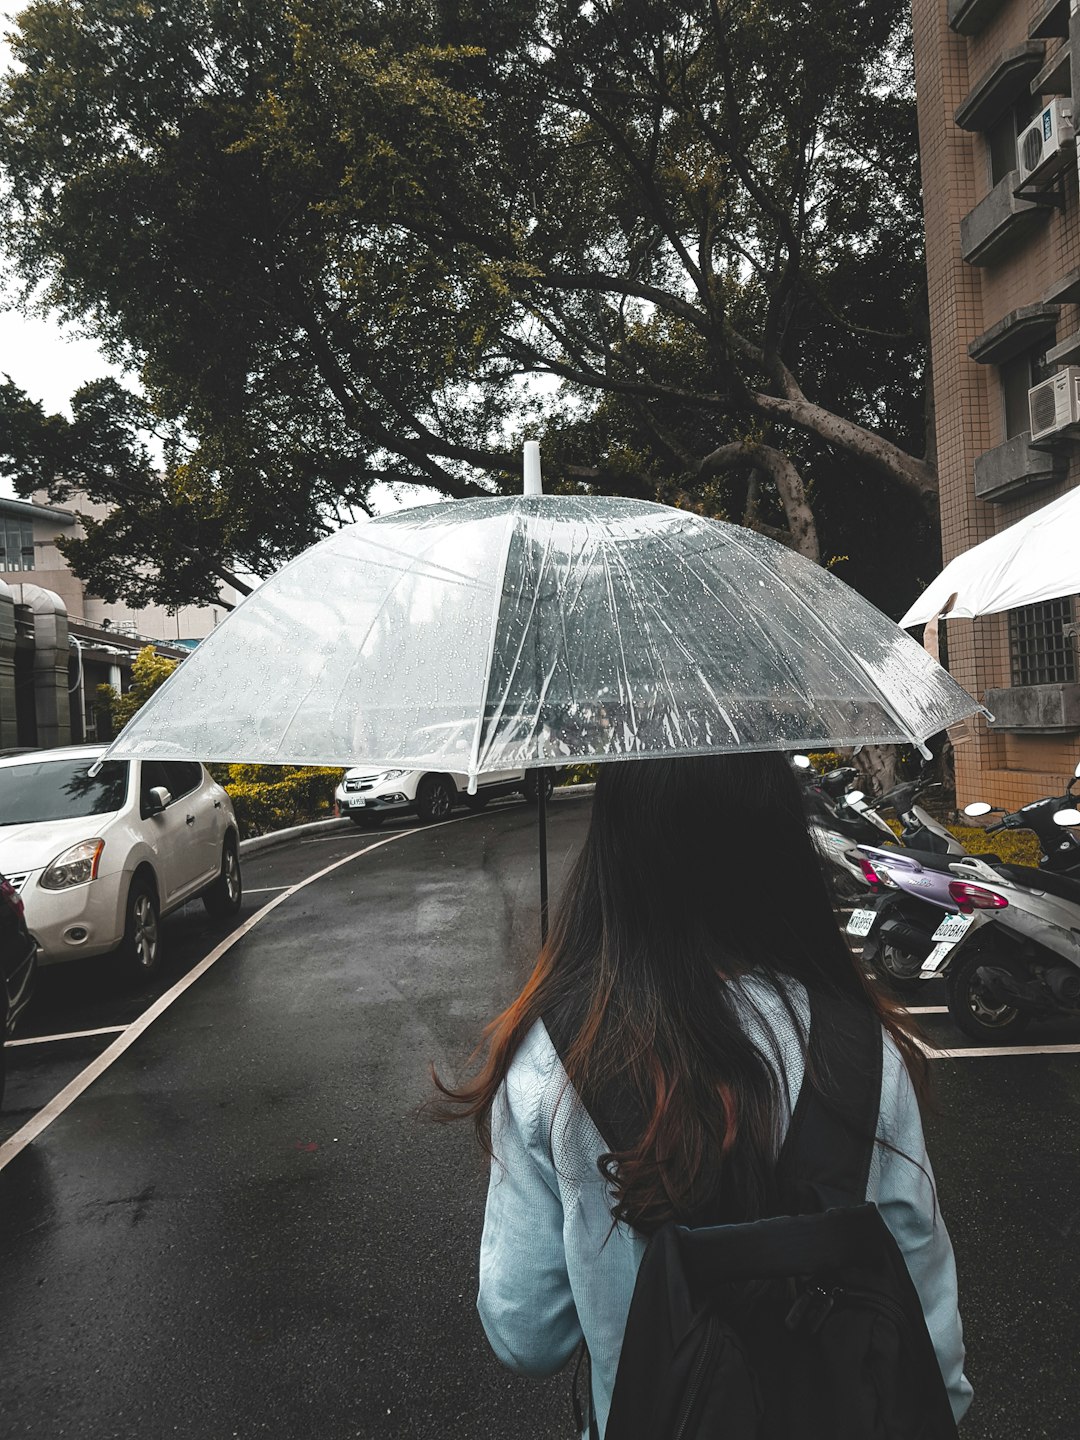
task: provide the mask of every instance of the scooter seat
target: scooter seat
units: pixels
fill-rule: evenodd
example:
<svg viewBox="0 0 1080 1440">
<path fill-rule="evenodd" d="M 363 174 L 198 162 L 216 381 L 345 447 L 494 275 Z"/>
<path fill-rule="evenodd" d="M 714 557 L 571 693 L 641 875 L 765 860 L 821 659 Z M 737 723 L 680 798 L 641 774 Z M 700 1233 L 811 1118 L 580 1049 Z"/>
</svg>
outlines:
<svg viewBox="0 0 1080 1440">
<path fill-rule="evenodd" d="M 1002 876 L 1024 886 L 1080 905 L 1080 881 L 1037 868 L 1002 863 L 994 867 Z"/>
<path fill-rule="evenodd" d="M 897 850 L 897 856 L 916 860 L 923 868 L 948 873 L 952 864 L 965 857 L 960 855 L 918 851 L 906 848 Z M 979 854 L 968 857 L 991 863 L 1000 863 L 1000 857 L 994 854 Z"/>
</svg>

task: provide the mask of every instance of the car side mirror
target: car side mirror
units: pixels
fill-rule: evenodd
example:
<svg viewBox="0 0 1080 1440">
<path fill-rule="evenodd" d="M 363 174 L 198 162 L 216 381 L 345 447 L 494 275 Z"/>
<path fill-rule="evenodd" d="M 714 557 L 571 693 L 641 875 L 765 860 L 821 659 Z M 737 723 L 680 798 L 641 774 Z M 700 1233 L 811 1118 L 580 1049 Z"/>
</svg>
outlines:
<svg viewBox="0 0 1080 1440">
<path fill-rule="evenodd" d="M 149 790 L 145 806 L 147 818 L 162 813 L 171 802 L 171 795 L 166 787 L 160 786 Z"/>
<path fill-rule="evenodd" d="M 1057 811 L 1053 817 L 1054 823 L 1063 827 L 1069 828 L 1080 826 L 1080 810 L 1073 808 L 1068 808 Z"/>
<path fill-rule="evenodd" d="M 991 813 L 993 808 L 988 802 L 973 802 L 963 808 L 963 814 L 970 817 L 981 817 Z"/>
</svg>

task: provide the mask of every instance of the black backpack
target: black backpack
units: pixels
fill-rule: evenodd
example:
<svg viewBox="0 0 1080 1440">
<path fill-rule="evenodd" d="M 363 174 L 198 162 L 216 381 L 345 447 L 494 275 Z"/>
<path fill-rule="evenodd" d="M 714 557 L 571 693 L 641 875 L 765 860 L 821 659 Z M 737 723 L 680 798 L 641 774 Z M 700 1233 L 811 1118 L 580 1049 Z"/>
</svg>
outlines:
<svg viewBox="0 0 1080 1440">
<path fill-rule="evenodd" d="M 872 1012 L 835 999 L 811 997 L 810 1061 L 778 1164 L 777 1180 L 785 1214 L 749 1223 L 696 1226 L 667 1224 L 652 1236 L 641 1263 L 625 1330 L 605 1440 L 945 1440 L 958 1434 L 920 1303 L 899 1248 L 866 1191 L 880 1101 L 882 1058 L 881 1027 Z M 621 1150 L 636 1133 L 624 1097 L 580 1097 L 607 1143 Z M 563 1055 L 577 1030 L 566 1013 L 544 1019 L 556 1049 Z"/>
</svg>

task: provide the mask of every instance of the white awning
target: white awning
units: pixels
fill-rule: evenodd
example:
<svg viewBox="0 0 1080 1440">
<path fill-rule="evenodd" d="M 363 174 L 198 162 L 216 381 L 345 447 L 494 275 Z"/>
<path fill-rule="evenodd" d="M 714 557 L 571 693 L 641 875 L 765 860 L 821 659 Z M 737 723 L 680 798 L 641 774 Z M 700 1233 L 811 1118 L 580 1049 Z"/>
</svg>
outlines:
<svg viewBox="0 0 1080 1440">
<path fill-rule="evenodd" d="M 948 618 L 971 618 L 1080 593 L 1080 485 L 1066 495 L 953 559 L 898 623 L 904 628 L 925 624 L 948 608 Z"/>
</svg>

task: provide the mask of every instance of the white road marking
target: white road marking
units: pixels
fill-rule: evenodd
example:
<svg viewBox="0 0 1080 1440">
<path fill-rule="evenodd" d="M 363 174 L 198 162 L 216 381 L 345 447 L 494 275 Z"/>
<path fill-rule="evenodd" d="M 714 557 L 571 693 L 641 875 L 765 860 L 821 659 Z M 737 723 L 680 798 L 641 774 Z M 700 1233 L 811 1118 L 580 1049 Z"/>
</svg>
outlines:
<svg viewBox="0 0 1080 1440">
<path fill-rule="evenodd" d="M 227 937 L 123 1031 L 119 1036 L 23 1126 L 0 1145 L 0 1171 L 4 1168 L 57 1118 L 134 1043 L 136 1039 L 215 963 L 274 910 L 297 892 L 370 851 L 411 835 L 423 827 L 412 827 L 381 839 L 334 862 L 284 890 L 260 909 Z M 463 822 L 476 817 L 467 814 L 441 823 L 445 825 Z M 432 831 L 442 827 L 437 825 L 424 828 Z"/>
<path fill-rule="evenodd" d="M 1016 1056 L 1071 1054 L 1080 1054 L 1080 1044 L 1062 1044 L 1060 1045 L 999 1047 L 944 1049 L 938 1049 L 928 1046 L 922 1046 L 930 1059 L 941 1059 L 988 1058 Z"/>
<path fill-rule="evenodd" d="M 251 887 L 244 887 L 244 894 L 249 895 L 259 893 L 267 893 L 280 891 L 289 888 L 282 884 L 281 886 Z"/>
<path fill-rule="evenodd" d="M 105 1035 L 118 1034 L 122 1033 L 129 1027 L 125 1026 L 114 1026 L 79 1031 L 28 1037 L 5 1041 L 5 1048 L 40 1044 Z"/>
<path fill-rule="evenodd" d="M 948 1006 L 906 1006 L 905 1009 L 909 1014 L 948 1014 Z"/>
</svg>

